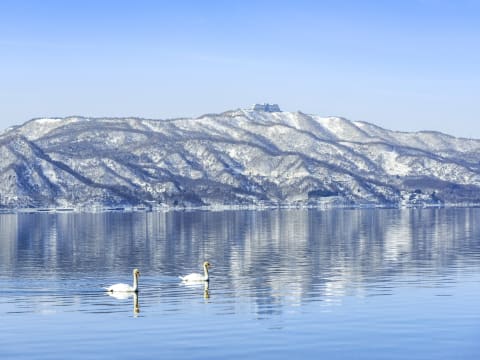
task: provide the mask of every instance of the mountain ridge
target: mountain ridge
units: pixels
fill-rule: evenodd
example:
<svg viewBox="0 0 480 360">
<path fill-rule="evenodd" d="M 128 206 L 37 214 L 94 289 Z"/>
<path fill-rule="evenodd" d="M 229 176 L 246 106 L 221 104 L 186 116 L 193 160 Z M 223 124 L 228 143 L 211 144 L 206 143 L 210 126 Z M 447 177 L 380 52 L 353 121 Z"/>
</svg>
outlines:
<svg viewBox="0 0 480 360">
<path fill-rule="evenodd" d="M 34 119 L 0 133 L 0 207 L 9 209 L 46 207 L 75 208 L 124 206 L 136 206 L 152 208 L 201 206 L 278 205 L 287 204 L 347 206 L 364 205 L 399 206 L 461 204 L 476 205 L 480 203 L 480 140 L 460 138 L 434 131 L 410 132 L 391 131 L 365 121 L 353 121 L 340 117 L 324 117 L 300 112 L 262 111 L 247 109 L 236 109 L 217 114 L 205 114 L 196 118 L 157 120 L 130 117 L 124 118 L 93 118 L 77 116 Z"/>
</svg>

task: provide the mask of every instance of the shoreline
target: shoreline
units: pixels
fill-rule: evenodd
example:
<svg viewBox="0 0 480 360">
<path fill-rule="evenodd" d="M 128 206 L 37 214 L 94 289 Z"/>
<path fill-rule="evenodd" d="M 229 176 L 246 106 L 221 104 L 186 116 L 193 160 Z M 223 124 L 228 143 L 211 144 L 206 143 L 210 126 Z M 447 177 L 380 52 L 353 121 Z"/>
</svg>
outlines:
<svg viewBox="0 0 480 360">
<path fill-rule="evenodd" d="M 53 213 L 57 214 L 66 213 L 93 213 L 126 212 L 172 212 L 209 211 L 213 212 L 220 211 L 260 211 L 283 210 L 308 209 L 326 210 L 341 209 L 349 210 L 364 209 L 416 209 L 449 208 L 479 208 L 480 204 L 472 203 L 418 204 L 294 204 L 284 203 L 286 204 L 270 205 L 216 205 L 194 206 L 161 206 L 157 207 L 135 206 L 99 206 L 61 207 L 17 208 L 0 208 L 0 214 L 35 213 Z"/>
</svg>

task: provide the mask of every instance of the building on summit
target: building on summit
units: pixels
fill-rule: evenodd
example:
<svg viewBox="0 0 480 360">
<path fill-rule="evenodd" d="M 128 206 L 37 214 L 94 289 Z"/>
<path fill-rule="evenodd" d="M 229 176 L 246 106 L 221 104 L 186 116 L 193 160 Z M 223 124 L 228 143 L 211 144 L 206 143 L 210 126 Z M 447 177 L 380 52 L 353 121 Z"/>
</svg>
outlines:
<svg viewBox="0 0 480 360">
<path fill-rule="evenodd" d="M 278 104 L 271 104 L 266 103 L 262 104 L 255 104 L 252 106 L 252 110 L 256 111 L 273 112 L 281 112 L 281 111 Z"/>
</svg>

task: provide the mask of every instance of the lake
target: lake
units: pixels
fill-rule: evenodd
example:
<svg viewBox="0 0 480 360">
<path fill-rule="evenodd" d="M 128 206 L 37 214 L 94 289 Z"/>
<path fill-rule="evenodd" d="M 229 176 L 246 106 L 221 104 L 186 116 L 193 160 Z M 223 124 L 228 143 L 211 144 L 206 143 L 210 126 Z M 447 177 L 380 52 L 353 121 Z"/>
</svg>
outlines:
<svg viewBox="0 0 480 360">
<path fill-rule="evenodd" d="M 480 352 L 480 209 L 367 209 L 232 211 L 68 213 L 0 214 L 0 359 L 8 359 L 291 359 L 478 359 Z M 140 268 L 139 295 L 117 299 L 105 293 L 103 287 L 119 282 L 132 283 L 132 268 Z M 212 263 L 210 284 L 184 285 L 177 276 L 200 271 L 204 259 Z"/>
</svg>

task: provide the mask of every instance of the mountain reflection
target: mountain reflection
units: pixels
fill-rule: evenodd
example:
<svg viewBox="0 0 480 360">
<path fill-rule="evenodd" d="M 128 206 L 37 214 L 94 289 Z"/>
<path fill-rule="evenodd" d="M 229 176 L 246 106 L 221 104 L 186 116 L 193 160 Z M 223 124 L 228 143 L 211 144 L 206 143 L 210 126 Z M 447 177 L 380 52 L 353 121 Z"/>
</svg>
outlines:
<svg viewBox="0 0 480 360">
<path fill-rule="evenodd" d="M 177 276 L 188 271 L 200 272 L 202 262 L 207 259 L 213 264 L 210 287 L 216 289 L 215 299 L 219 298 L 219 288 L 230 298 L 254 299 L 259 316 L 275 314 L 285 305 L 295 305 L 314 298 L 325 303 L 335 301 L 347 295 L 363 296 L 374 295 L 372 288 L 383 294 L 388 294 L 388 282 L 400 278 L 421 284 L 423 276 L 439 276 L 447 279 L 459 267 L 479 268 L 480 240 L 480 209 L 336 210 L 323 211 L 311 210 L 256 211 L 139 213 L 59 214 L 21 214 L 0 216 L 0 268 L 3 278 L 20 277 L 46 279 L 88 278 L 88 289 L 93 291 L 119 275 L 130 274 L 132 268 L 137 267 L 143 272 L 139 288 L 144 289 L 143 274 L 147 275 L 150 284 L 157 286 L 166 279 L 170 286 Z M 208 282 L 204 290 L 204 298 L 210 298 Z M 372 283 L 378 283 L 378 287 L 367 286 Z"/>
</svg>

